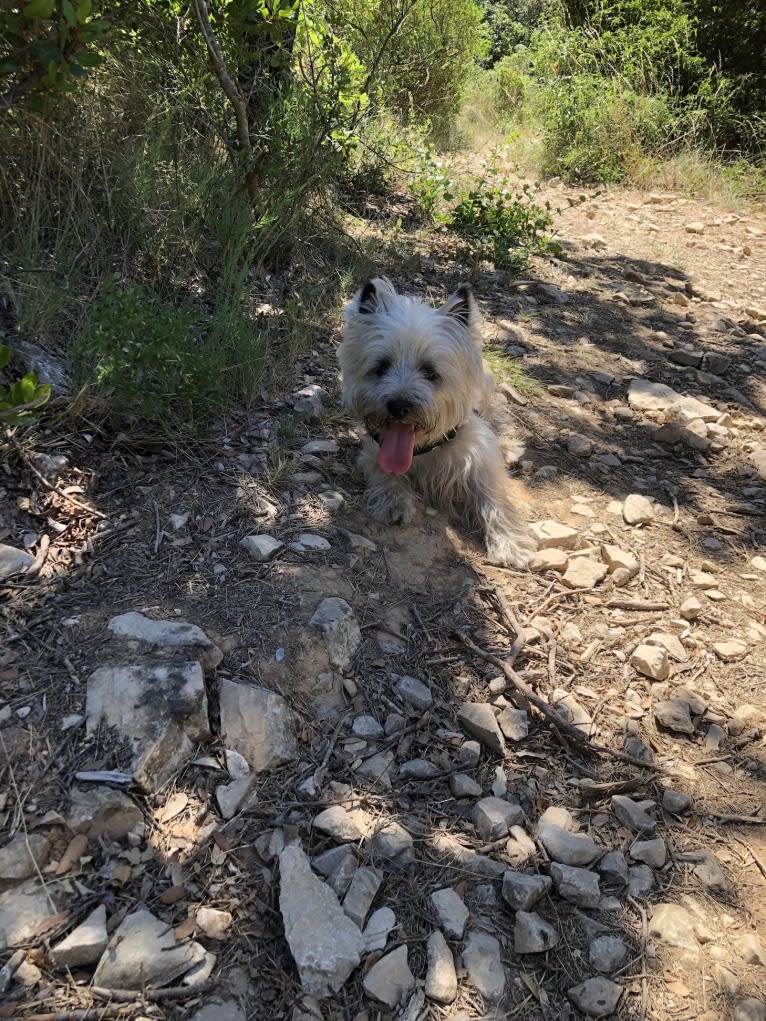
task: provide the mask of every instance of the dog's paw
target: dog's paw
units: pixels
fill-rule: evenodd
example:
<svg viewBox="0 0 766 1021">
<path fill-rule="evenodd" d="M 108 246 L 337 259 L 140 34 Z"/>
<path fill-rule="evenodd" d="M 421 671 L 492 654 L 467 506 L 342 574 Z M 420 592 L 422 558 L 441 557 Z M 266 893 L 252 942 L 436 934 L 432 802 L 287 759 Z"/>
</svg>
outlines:
<svg viewBox="0 0 766 1021">
<path fill-rule="evenodd" d="M 374 490 L 367 493 L 365 499 L 366 510 L 373 519 L 384 525 L 406 525 L 410 523 L 415 513 L 416 508 L 415 501 L 404 494 Z"/>
<path fill-rule="evenodd" d="M 523 568 L 527 566 L 534 552 L 531 541 L 526 538 L 502 532 L 496 531 L 487 536 L 486 547 L 487 560 L 491 564 L 497 566 Z"/>
<path fill-rule="evenodd" d="M 525 451 L 525 444 L 517 438 L 508 436 L 502 436 L 499 440 L 499 445 L 506 467 L 511 467 L 517 464 L 523 458 Z"/>
</svg>

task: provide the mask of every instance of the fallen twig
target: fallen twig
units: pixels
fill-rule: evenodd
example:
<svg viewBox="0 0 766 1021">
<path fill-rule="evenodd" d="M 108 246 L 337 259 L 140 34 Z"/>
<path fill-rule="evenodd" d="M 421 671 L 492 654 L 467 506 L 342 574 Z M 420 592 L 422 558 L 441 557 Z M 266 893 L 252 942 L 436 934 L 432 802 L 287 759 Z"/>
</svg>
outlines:
<svg viewBox="0 0 766 1021">
<path fill-rule="evenodd" d="M 752 848 L 747 842 L 736 836 L 732 838 L 747 850 L 757 868 L 766 880 L 766 866 L 755 853 Z"/>
<path fill-rule="evenodd" d="M 606 608 L 611 608 L 636 611 L 658 611 L 667 610 L 670 605 L 666 602 L 647 600 L 620 598 L 611 598 L 604 604 Z"/>
<path fill-rule="evenodd" d="M 79 1009 L 36 1014 L 27 1016 L 25 1021 L 100 1021 L 107 1018 L 126 1017 L 134 1011 L 135 1005 L 128 1005 L 101 1006 Z"/>
<path fill-rule="evenodd" d="M 722 823 L 726 823 L 750 825 L 766 825 L 766 817 L 762 816 L 745 816 L 733 814 L 719 814 L 706 810 L 702 810 L 700 814 Z"/>
<path fill-rule="evenodd" d="M 217 979 L 209 979 L 203 982 L 193 985 L 185 985 L 153 989 L 137 990 L 114 989 L 92 986 L 89 991 L 97 998 L 122 1002 L 142 1001 L 149 1002 L 155 1002 L 193 998 L 214 988 L 217 984 Z"/>
<path fill-rule="evenodd" d="M 507 663 L 513 665 L 518 656 L 526 644 L 526 637 L 522 626 L 513 613 L 506 599 L 499 587 L 495 586 L 487 590 L 493 596 L 503 615 L 515 634 L 513 642 L 507 656 Z"/>
<path fill-rule="evenodd" d="M 654 763 L 648 763 L 628 754 L 591 741 L 583 731 L 563 718 L 546 702 L 538 696 L 507 662 L 479 647 L 469 638 L 457 630 L 454 635 L 474 653 L 499 668 L 513 687 L 537 709 L 560 733 L 568 738 L 582 751 L 589 754 L 606 756 L 639 768 L 669 775 L 675 775 L 672 770 Z"/>
</svg>

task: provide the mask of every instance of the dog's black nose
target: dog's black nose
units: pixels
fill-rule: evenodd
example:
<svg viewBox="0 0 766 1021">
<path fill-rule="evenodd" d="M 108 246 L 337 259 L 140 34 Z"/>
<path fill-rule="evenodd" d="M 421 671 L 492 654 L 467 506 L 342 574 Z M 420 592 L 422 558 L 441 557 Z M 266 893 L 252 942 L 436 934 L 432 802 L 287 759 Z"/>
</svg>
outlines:
<svg viewBox="0 0 766 1021">
<path fill-rule="evenodd" d="M 408 401 L 398 398 L 393 398 L 388 401 L 386 405 L 388 412 L 392 419 L 399 420 L 403 419 L 412 408 L 412 404 Z"/>
</svg>

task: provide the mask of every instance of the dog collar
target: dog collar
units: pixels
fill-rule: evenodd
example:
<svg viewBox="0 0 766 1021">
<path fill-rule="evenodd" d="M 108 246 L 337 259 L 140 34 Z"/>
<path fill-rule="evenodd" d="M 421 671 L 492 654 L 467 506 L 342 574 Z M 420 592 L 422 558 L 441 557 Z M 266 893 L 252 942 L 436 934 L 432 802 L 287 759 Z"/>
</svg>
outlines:
<svg viewBox="0 0 766 1021">
<path fill-rule="evenodd" d="M 440 446 L 454 439 L 458 432 L 461 426 L 454 427 L 437 440 L 427 445 L 415 448 L 413 452 L 413 456 L 416 456 L 427 453 Z"/>
<path fill-rule="evenodd" d="M 455 438 L 464 423 L 454 427 L 438 439 L 429 444 L 415 448 L 412 456 L 416 456 L 427 453 L 448 442 Z M 371 438 L 380 446 L 380 434 L 370 433 Z M 478 410 L 474 409 L 473 414 L 478 415 Z"/>
</svg>

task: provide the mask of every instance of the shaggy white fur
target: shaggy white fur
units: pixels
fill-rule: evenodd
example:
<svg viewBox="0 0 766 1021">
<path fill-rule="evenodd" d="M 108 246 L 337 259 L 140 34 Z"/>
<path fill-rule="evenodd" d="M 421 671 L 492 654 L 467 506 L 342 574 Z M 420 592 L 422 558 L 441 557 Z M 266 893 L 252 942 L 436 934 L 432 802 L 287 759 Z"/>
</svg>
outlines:
<svg viewBox="0 0 766 1021">
<path fill-rule="evenodd" d="M 495 384 L 482 356 L 478 309 L 469 286 L 463 285 L 437 310 L 410 296 L 397 294 L 389 280 L 377 278 L 366 283 L 343 310 L 344 332 L 338 355 L 343 378 L 344 408 L 365 425 L 368 435 L 363 442 L 360 464 L 368 481 L 365 497 L 366 509 L 378 522 L 407 524 L 416 507 L 414 491 L 470 527 L 482 529 L 490 562 L 502 565 L 524 567 L 532 553 L 532 543 L 506 489 L 506 463 L 498 438 L 485 416 Z"/>
</svg>

